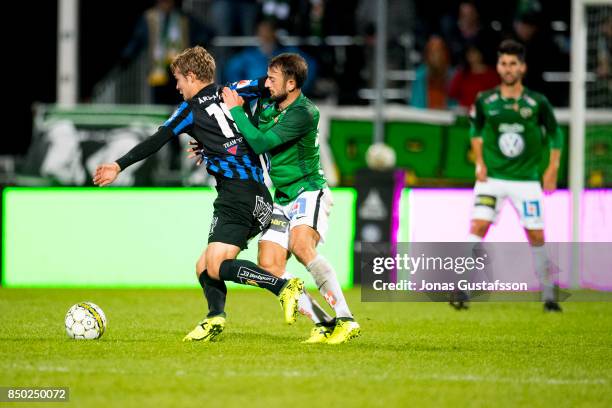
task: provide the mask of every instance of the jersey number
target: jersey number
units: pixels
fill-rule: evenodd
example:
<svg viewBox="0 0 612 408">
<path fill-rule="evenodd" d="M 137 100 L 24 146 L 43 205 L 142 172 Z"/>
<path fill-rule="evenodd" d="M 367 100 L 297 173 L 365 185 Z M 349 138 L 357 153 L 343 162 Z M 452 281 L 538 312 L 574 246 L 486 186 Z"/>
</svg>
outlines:
<svg viewBox="0 0 612 408">
<path fill-rule="evenodd" d="M 235 135 L 230 126 L 228 119 L 232 122 L 232 124 L 238 133 L 236 125 L 233 121 L 232 117 L 225 104 L 220 105 L 213 103 L 206 108 L 206 112 L 211 116 L 215 118 L 223 134 L 227 138 L 234 138 Z"/>
</svg>

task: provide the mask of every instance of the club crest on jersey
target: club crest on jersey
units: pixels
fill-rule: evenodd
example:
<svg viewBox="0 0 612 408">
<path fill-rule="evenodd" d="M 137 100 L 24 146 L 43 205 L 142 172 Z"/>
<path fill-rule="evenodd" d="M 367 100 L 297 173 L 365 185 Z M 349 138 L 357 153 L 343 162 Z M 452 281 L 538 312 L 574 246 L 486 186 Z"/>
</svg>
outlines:
<svg viewBox="0 0 612 408">
<path fill-rule="evenodd" d="M 522 118 L 526 119 L 532 116 L 533 112 L 531 108 L 527 107 L 522 107 L 524 108 L 520 108 L 519 112 Z"/>
</svg>

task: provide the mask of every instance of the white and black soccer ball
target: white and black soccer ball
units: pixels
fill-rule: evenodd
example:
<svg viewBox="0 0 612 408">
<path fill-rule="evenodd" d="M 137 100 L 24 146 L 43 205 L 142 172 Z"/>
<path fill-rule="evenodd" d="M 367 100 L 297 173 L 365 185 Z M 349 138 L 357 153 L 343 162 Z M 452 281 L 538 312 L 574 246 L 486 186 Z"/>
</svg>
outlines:
<svg viewBox="0 0 612 408">
<path fill-rule="evenodd" d="M 383 143 L 376 143 L 369 147 L 366 153 L 366 162 L 369 168 L 373 170 L 386 170 L 390 169 L 394 167 L 396 163 L 396 155 L 394 150 L 389 146 Z"/>
<path fill-rule="evenodd" d="M 99 306 L 91 302 L 82 302 L 74 305 L 67 311 L 65 318 L 65 326 L 68 337 L 75 339 L 82 339 L 91 340 L 100 338 L 105 331 L 107 322 L 105 314 Z"/>
</svg>

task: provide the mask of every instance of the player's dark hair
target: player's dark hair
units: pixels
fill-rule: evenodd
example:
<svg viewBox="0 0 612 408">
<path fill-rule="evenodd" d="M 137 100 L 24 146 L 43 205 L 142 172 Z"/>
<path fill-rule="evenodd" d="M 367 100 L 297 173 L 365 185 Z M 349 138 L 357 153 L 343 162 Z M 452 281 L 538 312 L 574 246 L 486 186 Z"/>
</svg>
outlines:
<svg viewBox="0 0 612 408">
<path fill-rule="evenodd" d="M 298 54 L 292 53 L 283 53 L 273 58 L 268 65 L 269 68 L 277 68 L 281 70 L 285 79 L 286 80 L 291 78 L 295 80 L 297 88 L 301 88 L 306 80 L 308 73 L 308 66 L 303 57 Z"/>
<path fill-rule="evenodd" d="M 178 72 L 183 75 L 187 75 L 191 71 L 200 81 L 207 82 L 213 82 L 215 77 L 215 72 L 216 66 L 214 58 L 202 46 L 196 46 L 191 48 L 187 48 L 177 56 L 175 57 L 170 66 L 173 73 Z"/>
<path fill-rule="evenodd" d="M 525 62 L 525 47 L 520 43 L 512 39 L 508 39 L 501 42 L 498 48 L 498 57 L 502 55 L 515 55 L 521 62 Z"/>
</svg>

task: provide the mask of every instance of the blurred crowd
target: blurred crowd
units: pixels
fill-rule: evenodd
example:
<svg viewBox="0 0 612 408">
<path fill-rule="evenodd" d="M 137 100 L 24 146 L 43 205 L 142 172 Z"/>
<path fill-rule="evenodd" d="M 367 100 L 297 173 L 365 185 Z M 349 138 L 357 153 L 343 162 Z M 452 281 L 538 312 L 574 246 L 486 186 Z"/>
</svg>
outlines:
<svg viewBox="0 0 612 408">
<path fill-rule="evenodd" d="M 338 104 L 362 104 L 370 102 L 362 91 L 373 87 L 375 75 L 374 57 L 376 38 L 377 1 L 364 0 L 177 0 L 156 0 L 151 8 L 144 13 L 122 55 L 122 65 L 127 63 L 145 48 L 151 62 L 148 82 L 154 91 L 153 103 L 176 103 L 178 98 L 166 68 L 173 55 L 186 46 L 200 44 L 212 50 L 217 60 L 219 81 L 228 82 L 265 75 L 266 60 L 282 52 L 299 52 L 307 59 L 310 69 L 309 81 L 305 88 L 306 93 L 317 99 L 326 99 Z M 387 97 L 392 101 L 428 109 L 465 109 L 471 105 L 477 93 L 498 83 L 495 65 L 497 45 L 505 38 L 515 38 L 526 46 L 528 72 L 524 82 L 531 89 L 545 93 L 555 106 L 567 106 L 569 98 L 569 73 L 570 37 L 570 0 L 516 0 L 501 2 L 482 0 L 440 0 L 433 2 L 410 0 L 387 0 L 387 70 L 394 75 L 388 75 L 387 87 L 399 91 Z M 601 24 L 595 73 L 610 83 L 611 30 L 612 18 L 608 18 Z M 246 43 L 226 41 L 233 37 L 252 38 Z M 326 40 L 335 36 L 344 40 L 334 43 Z"/>
</svg>

